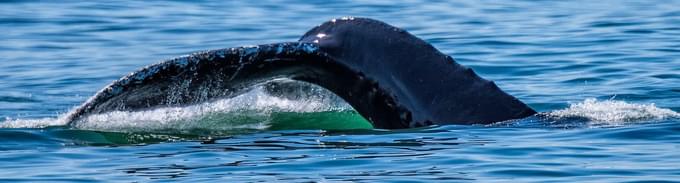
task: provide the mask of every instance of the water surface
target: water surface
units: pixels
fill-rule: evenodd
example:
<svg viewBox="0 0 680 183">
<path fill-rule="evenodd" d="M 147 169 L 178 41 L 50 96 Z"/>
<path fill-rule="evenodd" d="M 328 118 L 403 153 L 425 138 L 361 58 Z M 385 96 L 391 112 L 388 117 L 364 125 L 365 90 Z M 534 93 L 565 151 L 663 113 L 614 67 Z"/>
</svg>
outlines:
<svg viewBox="0 0 680 183">
<path fill-rule="evenodd" d="M 133 1 L 99 2 L 18 0 L 0 2 L 0 122 L 0 181 L 126 182 L 173 181 L 302 182 L 367 181 L 440 181 L 603 182 L 680 181 L 680 44 L 680 1 L 454 1 L 271 1 L 243 2 L 204 1 Z M 370 125 L 347 105 L 320 89 L 310 91 L 308 96 L 294 100 L 270 96 L 257 89 L 238 97 L 192 106 L 145 111 L 112 113 L 90 117 L 82 126 L 67 126 L 58 118 L 109 83 L 146 65 L 201 50 L 297 40 L 307 30 L 325 21 L 344 16 L 370 17 L 398 26 L 427 41 L 462 64 L 471 67 L 483 77 L 495 81 L 501 88 L 546 115 L 485 126 L 465 126 L 451 125 L 402 130 L 371 129 Z"/>
</svg>

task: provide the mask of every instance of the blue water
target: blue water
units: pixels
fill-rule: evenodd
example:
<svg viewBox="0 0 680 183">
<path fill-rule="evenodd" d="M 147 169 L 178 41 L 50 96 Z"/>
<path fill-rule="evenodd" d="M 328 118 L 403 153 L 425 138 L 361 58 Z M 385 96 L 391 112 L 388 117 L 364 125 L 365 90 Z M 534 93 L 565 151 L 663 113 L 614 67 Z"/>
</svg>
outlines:
<svg viewBox="0 0 680 183">
<path fill-rule="evenodd" d="M 485 1 L 470 0 L 451 2 L 429 1 L 242 1 L 119 1 L 115 2 L 39 1 L 0 1 L 0 157 L 0 182 L 28 181 L 69 182 L 113 181 L 130 182 L 203 181 L 256 182 L 340 182 L 344 181 L 409 182 L 492 182 L 609 182 L 680 181 L 680 8 L 680 1 L 653 0 L 639 1 Z M 297 40 L 307 30 L 325 21 L 343 16 L 355 16 L 375 18 L 402 28 L 427 41 L 462 64 L 471 67 L 483 77 L 493 80 L 503 89 L 550 117 L 536 117 L 484 126 L 441 126 L 404 130 L 373 129 L 348 106 L 322 90 L 314 90 L 313 97 L 296 100 L 280 99 L 254 90 L 236 98 L 194 106 L 127 113 L 123 112 L 94 117 L 82 126 L 66 126 L 60 117 L 112 81 L 149 64 L 201 50 Z"/>
</svg>

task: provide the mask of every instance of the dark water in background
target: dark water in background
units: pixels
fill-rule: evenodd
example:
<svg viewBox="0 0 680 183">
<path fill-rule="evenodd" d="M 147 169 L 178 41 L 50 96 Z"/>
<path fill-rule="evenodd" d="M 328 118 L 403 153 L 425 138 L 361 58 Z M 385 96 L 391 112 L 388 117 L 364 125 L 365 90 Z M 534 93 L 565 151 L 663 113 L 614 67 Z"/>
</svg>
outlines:
<svg viewBox="0 0 680 183">
<path fill-rule="evenodd" d="M 453 2 L 425 1 L 267 1 L 247 2 L 197 1 L 121 1 L 106 3 L 47 1 L 0 1 L 0 140 L 0 181 L 174 181 L 276 181 L 289 182 L 312 181 L 326 182 L 343 181 L 519 181 L 614 182 L 659 180 L 680 181 L 680 32 L 680 1 L 470 1 Z M 238 98 L 193 106 L 132 113 L 115 113 L 93 117 L 85 126 L 65 127 L 58 117 L 83 101 L 110 82 L 145 65 L 201 50 L 295 40 L 310 28 L 330 19 L 348 15 L 375 18 L 403 28 L 433 45 L 538 110 L 550 114 L 550 118 L 535 117 L 489 126 L 445 126 L 393 131 L 368 129 L 364 120 L 345 105 L 322 93 L 297 101 L 268 96 L 256 90 Z M 313 130 L 362 128 L 365 130 Z"/>
</svg>

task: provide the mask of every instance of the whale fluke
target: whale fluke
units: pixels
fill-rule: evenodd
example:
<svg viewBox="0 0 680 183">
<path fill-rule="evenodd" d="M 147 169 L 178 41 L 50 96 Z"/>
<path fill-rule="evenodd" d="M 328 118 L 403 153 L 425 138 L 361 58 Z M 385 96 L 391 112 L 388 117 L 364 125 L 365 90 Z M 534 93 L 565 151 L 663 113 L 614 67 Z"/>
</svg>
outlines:
<svg viewBox="0 0 680 183">
<path fill-rule="evenodd" d="M 189 105 L 239 95 L 254 85 L 278 78 L 285 78 L 312 83 L 325 88 L 342 98 L 377 128 L 394 129 L 425 126 L 435 124 L 483 124 L 532 116 L 535 111 L 514 97 L 504 92 L 493 83 L 478 76 L 472 70 L 457 63 L 450 57 L 440 52 L 431 45 L 403 30 L 373 19 L 363 18 L 342 18 L 323 23 L 309 31 L 297 42 L 291 42 L 222 49 L 200 52 L 151 65 L 130 74 L 110 84 L 68 114 L 67 119 L 72 125 L 84 116 L 113 111 L 132 111 L 159 107 Z"/>
</svg>

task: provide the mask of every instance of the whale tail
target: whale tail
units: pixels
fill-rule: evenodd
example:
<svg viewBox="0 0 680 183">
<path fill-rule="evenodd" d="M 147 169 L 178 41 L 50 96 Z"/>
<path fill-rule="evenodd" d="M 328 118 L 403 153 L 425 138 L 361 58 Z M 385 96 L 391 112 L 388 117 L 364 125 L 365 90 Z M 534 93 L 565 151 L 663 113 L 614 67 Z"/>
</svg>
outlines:
<svg viewBox="0 0 680 183">
<path fill-rule="evenodd" d="M 379 21 L 365 18 L 344 18 L 327 22 L 310 30 L 297 42 L 291 42 L 222 49 L 200 52 L 151 65 L 130 74 L 110 84 L 68 114 L 67 119 L 72 124 L 87 115 L 115 111 L 130 111 L 161 107 L 194 104 L 241 94 L 254 85 L 278 78 L 285 78 L 312 83 L 328 89 L 346 101 L 377 128 L 393 129 L 424 126 L 434 124 L 465 124 L 488 123 L 526 117 L 535 114 L 535 111 L 514 97 L 500 90 L 495 84 L 478 76 L 470 69 L 458 64 L 450 57 L 441 53 L 428 43 L 402 30 Z"/>
</svg>

